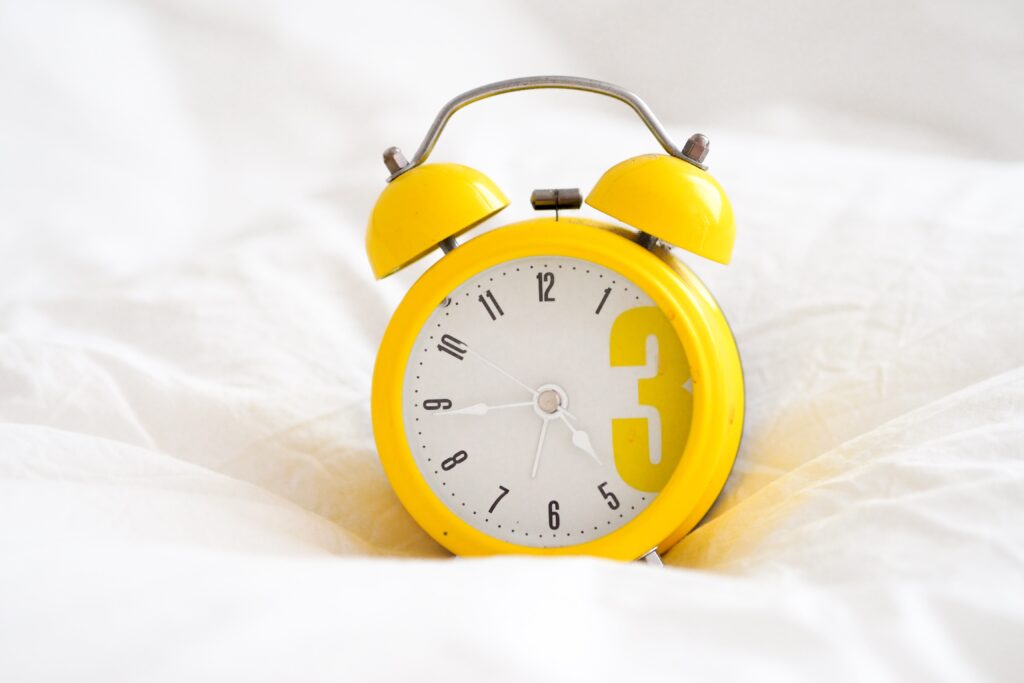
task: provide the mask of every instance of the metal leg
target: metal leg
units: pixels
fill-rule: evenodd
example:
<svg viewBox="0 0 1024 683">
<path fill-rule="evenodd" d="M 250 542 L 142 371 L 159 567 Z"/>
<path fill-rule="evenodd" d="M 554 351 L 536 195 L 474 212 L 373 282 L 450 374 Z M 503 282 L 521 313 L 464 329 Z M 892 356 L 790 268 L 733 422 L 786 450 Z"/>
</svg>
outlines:
<svg viewBox="0 0 1024 683">
<path fill-rule="evenodd" d="M 648 564 L 661 567 L 663 563 L 658 553 L 656 547 L 641 557 L 638 561 Z"/>
<path fill-rule="evenodd" d="M 637 243 L 646 249 L 653 251 L 658 245 L 659 240 L 652 235 L 642 231 L 637 234 Z"/>
</svg>

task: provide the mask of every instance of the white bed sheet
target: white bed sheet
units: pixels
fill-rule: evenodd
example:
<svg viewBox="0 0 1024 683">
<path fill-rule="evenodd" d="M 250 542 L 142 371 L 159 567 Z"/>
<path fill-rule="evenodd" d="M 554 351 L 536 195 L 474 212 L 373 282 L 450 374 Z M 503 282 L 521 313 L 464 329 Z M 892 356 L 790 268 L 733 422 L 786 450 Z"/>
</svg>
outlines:
<svg viewBox="0 0 1024 683">
<path fill-rule="evenodd" d="M 0 45 L 5 120 L 0 132 L 0 490 L 0 677 L 4 680 L 379 680 L 451 678 L 455 680 L 684 679 L 1013 680 L 1024 659 L 1024 165 L 769 138 L 733 130 L 714 131 L 713 170 L 732 195 L 740 226 L 734 263 L 725 268 L 685 256 L 713 290 L 733 324 L 747 372 L 748 412 L 741 453 L 725 492 L 704 524 L 669 553 L 665 570 L 591 560 L 452 560 L 414 525 L 387 486 L 373 445 L 367 400 L 376 345 L 392 309 L 425 264 L 382 283 L 373 283 L 361 249 L 364 221 L 384 178 L 378 150 L 395 141 L 412 148 L 441 101 L 463 88 L 507 75 L 508 61 L 481 59 L 452 76 L 458 49 L 437 45 L 435 80 L 368 64 L 368 38 L 339 48 L 313 19 L 272 6 L 111 5 L 24 5 L 4 8 Z M 436 155 L 482 166 L 515 200 L 500 222 L 527 215 L 529 189 L 556 184 L 589 186 L 610 163 L 652 148 L 639 124 L 611 105 L 594 107 L 572 95 L 539 94 L 462 112 Z M 516 62 L 525 72 L 582 67 L 552 39 Z M 499 5 L 487 16 L 512 32 L 536 29 L 515 7 Z M 690 128 L 671 110 L 662 114 L 681 138 Z"/>
</svg>

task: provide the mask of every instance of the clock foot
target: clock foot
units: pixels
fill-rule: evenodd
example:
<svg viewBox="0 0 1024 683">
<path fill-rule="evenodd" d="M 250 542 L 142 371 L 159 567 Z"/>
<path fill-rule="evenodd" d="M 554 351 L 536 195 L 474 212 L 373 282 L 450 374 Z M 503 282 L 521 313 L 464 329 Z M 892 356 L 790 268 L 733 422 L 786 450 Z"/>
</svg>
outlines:
<svg viewBox="0 0 1024 683">
<path fill-rule="evenodd" d="M 663 563 L 658 553 L 656 548 L 646 553 L 637 561 L 656 566 L 663 566 Z"/>
</svg>

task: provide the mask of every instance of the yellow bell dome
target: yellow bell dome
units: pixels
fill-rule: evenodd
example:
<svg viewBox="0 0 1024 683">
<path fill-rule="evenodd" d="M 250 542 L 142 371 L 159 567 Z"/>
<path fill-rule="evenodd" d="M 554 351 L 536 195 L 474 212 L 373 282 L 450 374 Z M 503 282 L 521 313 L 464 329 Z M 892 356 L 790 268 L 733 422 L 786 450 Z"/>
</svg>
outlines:
<svg viewBox="0 0 1024 683">
<path fill-rule="evenodd" d="M 452 163 L 423 164 L 397 176 L 383 191 L 371 214 L 366 236 L 366 249 L 375 278 L 381 279 L 414 262 L 437 247 L 443 240 L 459 235 L 505 208 L 509 202 L 499 188 L 483 174 L 469 167 Z"/>
<path fill-rule="evenodd" d="M 669 155 L 652 154 L 631 158 L 609 169 L 598 181 L 585 202 L 593 208 L 666 242 L 723 264 L 730 262 L 735 236 L 735 224 L 731 205 L 723 189 L 711 175 L 691 163 Z"/>
</svg>

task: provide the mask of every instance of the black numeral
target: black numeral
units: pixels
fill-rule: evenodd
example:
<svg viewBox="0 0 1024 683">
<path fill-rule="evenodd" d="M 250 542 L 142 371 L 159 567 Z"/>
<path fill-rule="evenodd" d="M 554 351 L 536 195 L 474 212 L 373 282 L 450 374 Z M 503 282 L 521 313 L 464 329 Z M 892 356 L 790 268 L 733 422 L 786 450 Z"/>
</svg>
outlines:
<svg viewBox="0 0 1024 683">
<path fill-rule="evenodd" d="M 442 462 L 441 466 L 443 470 L 447 471 L 451 470 L 468 459 L 468 455 L 466 451 L 460 450 L 444 460 Z"/>
<path fill-rule="evenodd" d="M 437 348 L 441 351 L 446 353 L 459 360 L 463 360 L 468 350 L 468 346 L 460 340 L 450 335 L 446 334 L 442 336 L 441 341 Z"/>
<path fill-rule="evenodd" d="M 424 409 L 429 411 L 442 410 L 446 410 L 451 409 L 452 403 L 449 399 L 444 398 L 440 399 L 425 399 L 422 404 Z"/>
<path fill-rule="evenodd" d="M 501 500 L 509 493 L 509 489 L 503 486 L 498 486 L 501 492 L 498 496 L 494 501 L 488 510 L 489 513 L 493 513 L 496 508 Z"/>
<path fill-rule="evenodd" d="M 599 303 L 595 311 L 595 314 L 600 314 L 600 313 L 612 290 L 610 286 L 604 290 L 604 294 Z"/>
<path fill-rule="evenodd" d="M 608 483 L 609 482 L 604 482 L 597 487 L 602 496 L 606 501 L 610 509 L 615 510 L 620 507 L 620 503 L 617 497 L 613 492 L 604 490 Z"/>
<path fill-rule="evenodd" d="M 557 530 L 560 525 L 559 504 L 557 500 L 551 500 L 548 505 L 548 522 L 550 530 Z"/>
<path fill-rule="evenodd" d="M 536 275 L 538 283 L 538 296 L 540 302 L 552 302 L 556 300 L 551 294 L 555 279 L 554 273 L 550 272 L 541 272 Z"/>
<path fill-rule="evenodd" d="M 478 296 L 478 300 L 484 307 L 492 321 L 497 319 L 497 317 L 504 315 L 504 312 L 491 291 L 490 290 L 486 290 L 484 295 Z"/>
</svg>

